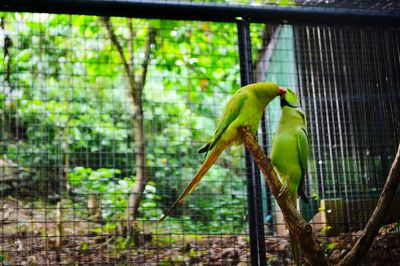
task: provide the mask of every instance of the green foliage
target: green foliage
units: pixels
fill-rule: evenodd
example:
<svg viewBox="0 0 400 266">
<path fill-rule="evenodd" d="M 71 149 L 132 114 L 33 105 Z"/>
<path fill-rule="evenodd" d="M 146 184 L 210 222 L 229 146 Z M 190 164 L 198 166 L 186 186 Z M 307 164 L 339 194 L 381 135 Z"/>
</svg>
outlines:
<svg viewBox="0 0 400 266">
<path fill-rule="evenodd" d="M 327 235 L 328 235 L 332 228 L 331 226 L 327 225 L 323 225 L 322 230 L 321 228 L 321 233 L 326 236 Z"/>
<path fill-rule="evenodd" d="M 68 174 L 70 184 L 75 188 L 77 193 L 85 194 L 94 193 L 100 193 L 98 194 L 107 193 L 108 189 L 109 182 L 115 180 L 116 175 L 120 174 L 120 171 L 116 169 L 107 169 L 103 168 L 93 171 L 91 168 L 77 167 L 72 171 Z"/>
<path fill-rule="evenodd" d="M 325 252 L 330 252 L 337 248 L 337 246 L 335 242 L 331 242 L 327 243 L 327 244 L 325 248 Z"/>
<path fill-rule="evenodd" d="M 320 201 L 321 199 L 319 195 L 317 194 L 319 193 L 314 192 L 312 193 L 311 194 L 311 199 L 316 201 Z"/>
<path fill-rule="evenodd" d="M 80 248 L 83 253 L 87 253 L 89 251 L 90 247 L 89 248 L 89 243 L 84 241 L 85 242 L 81 242 L 81 246 Z"/>
<path fill-rule="evenodd" d="M 1 251 L 0 254 L 0 262 L 2 262 L 6 261 L 6 257 L 5 252 Z"/>
<path fill-rule="evenodd" d="M 91 194 L 97 194 L 100 198 L 102 214 L 103 218 L 107 221 L 112 221 L 117 217 L 121 217 L 127 206 L 128 195 L 132 188 L 134 183 L 134 177 L 119 177 L 121 171 L 117 169 L 110 169 L 102 168 L 95 170 L 89 168 L 77 167 L 69 173 L 69 182 L 76 197 L 85 197 Z M 161 197 L 156 194 L 156 188 L 154 182 L 149 182 L 146 187 L 143 201 L 140 208 L 144 218 L 154 220 L 160 215 L 161 211 L 157 207 L 157 200 Z"/>
<path fill-rule="evenodd" d="M 31 170 L 34 175 L 35 188 L 41 193 L 65 193 L 64 185 L 69 182 L 76 196 L 71 206 L 85 210 L 88 193 L 100 195 L 103 219 L 111 226 L 122 215 L 127 203 L 127 196 L 134 183 L 134 156 L 132 130 L 131 105 L 126 88 L 124 72 L 119 56 L 106 36 L 104 27 L 97 17 L 22 13 L 5 13 L 7 31 L 12 38 L 14 46 L 10 48 L 12 67 L 10 83 L 5 82 L 4 64 L 0 64 L 0 80 L 5 87 L 0 92 L 1 125 L 7 127 L 1 132 L 8 141 L 4 149 L 8 157 L 20 166 Z M 143 96 L 147 159 L 147 173 L 152 181 L 147 184 L 146 193 L 140 207 L 141 219 L 155 221 L 176 198 L 204 159 L 197 151 L 212 135 L 215 128 L 215 121 L 229 95 L 239 87 L 239 72 L 236 29 L 235 24 L 223 23 L 166 21 L 132 19 L 137 34 L 134 43 L 134 56 L 139 64 L 144 53 L 148 25 L 158 29 Z M 246 188 L 244 182 L 242 149 L 226 151 L 201 184 L 191 196 L 191 200 L 178 207 L 171 220 L 175 229 L 207 232 L 242 232 L 245 225 Z M 111 18 L 118 38 L 125 41 L 129 36 L 126 18 Z M 128 53 L 128 43 L 123 41 L 123 50 Z M 4 63 L 4 54 L 0 52 L 0 60 Z M 139 66 L 135 74 L 141 74 Z M 181 219 L 188 220 L 182 224 Z"/>
</svg>

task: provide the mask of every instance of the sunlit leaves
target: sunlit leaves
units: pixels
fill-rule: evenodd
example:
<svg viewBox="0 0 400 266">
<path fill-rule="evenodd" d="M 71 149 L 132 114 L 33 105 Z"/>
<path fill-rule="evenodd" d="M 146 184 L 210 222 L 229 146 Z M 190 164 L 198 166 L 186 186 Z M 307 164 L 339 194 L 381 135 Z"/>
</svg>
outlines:
<svg viewBox="0 0 400 266">
<path fill-rule="evenodd" d="M 6 152 L 8 157 L 24 167 L 29 167 L 38 173 L 35 179 L 58 184 L 66 178 L 66 162 L 67 154 L 70 169 L 68 180 L 74 192 L 83 198 L 87 193 L 102 194 L 103 217 L 111 221 L 123 213 L 127 203 L 127 195 L 134 182 L 134 140 L 132 136 L 132 102 L 126 87 L 126 79 L 119 55 L 111 43 L 98 17 L 21 13 L 7 15 L 7 27 L 14 44 L 10 50 L 13 61 L 10 88 L 4 86 L 0 93 L 0 107 L 6 111 L 10 121 L 18 121 L 20 127 L 15 139 L 7 143 Z M 146 20 L 132 19 L 134 39 L 132 48 L 128 41 L 122 42 L 124 53 L 129 54 L 129 50 L 133 48 L 133 62 L 139 75 L 149 26 L 156 27 L 156 39 L 152 51 L 146 85 L 143 92 L 143 107 L 146 138 L 146 160 L 147 173 L 152 181 L 148 183 L 140 209 L 140 219 L 157 219 L 161 213 L 178 195 L 203 161 L 204 157 L 196 152 L 213 136 L 217 118 L 230 94 L 239 88 L 239 69 L 237 47 L 236 25 L 227 23 Z M 193 204 L 180 206 L 174 214 L 189 221 L 182 226 L 206 232 L 221 232 L 221 218 L 231 221 L 223 230 L 242 230 L 245 211 L 241 206 L 245 204 L 242 173 L 243 161 L 238 150 L 226 151 L 207 176 L 206 181 L 191 196 Z M 131 34 L 127 18 L 111 18 L 116 34 L 122 40 L 129 40 Z M 0 64 L 0 79 L 4 81 L 4 64 Z M 1 52 L 0 59 L 5 60 Z"/>
</svg>

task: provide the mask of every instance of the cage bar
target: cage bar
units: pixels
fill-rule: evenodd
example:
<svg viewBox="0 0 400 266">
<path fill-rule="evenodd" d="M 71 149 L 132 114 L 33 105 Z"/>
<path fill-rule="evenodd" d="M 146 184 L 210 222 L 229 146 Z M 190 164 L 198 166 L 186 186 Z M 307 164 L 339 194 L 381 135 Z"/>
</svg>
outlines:
<svg viewBox="0 0 400 266">
<path fill-rule="evenodd" d="M 251 261 L 253 265 L 266 265 L 265 248 L 264 225 L 263 219 L 261 195 L 261 180 L 260 171 L 255 164 L 254 160 L 251 157 L 247 149 L 246 149 L 245 153 L 248 199 L 249 219 L 250 242 L 251 248 Z M 239 51 L 240 66 L 241 86 L 245 86 L 253 82 L 251 44 L 249 23 L 245 20 L 239 20 L 237 23 L 237 27 Z"/>
<path fill-rule="evenodd" d="M 297 24 L 302 23 L 318 23 L 364 25 L 396 25 L 400 24 L 400 11 L 394 7 L 394 10 L 383 10 L 327 7 L 309 6 L 304 5 L 284 7 L 271 5 L 248 5 L 209 3 L 203 3 L 180 1 L 145 1 L 123 0 L 59 0 L 56 5 L 52 0 L 33 0 L 29 1 L 19 0 L 3 0 L 0 4 L 0 10 L 8 11 L 52 13 L 61 14 L 72 14 L 106 16 L 113 16 L 186 20 L 216 21 L 225 22 L 235 22 L 239 16 L 252 22 L 285 23 Z"/>
</svg>

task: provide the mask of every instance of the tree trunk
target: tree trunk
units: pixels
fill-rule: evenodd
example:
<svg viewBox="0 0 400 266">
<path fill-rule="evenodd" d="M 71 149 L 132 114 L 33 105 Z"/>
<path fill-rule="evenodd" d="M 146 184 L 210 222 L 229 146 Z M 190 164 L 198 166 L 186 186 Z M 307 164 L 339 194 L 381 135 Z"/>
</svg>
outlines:
<svg viewBox="0 0 400 266">
<path fill-rule="evenodd" d="M 128 19 L 128 26 L 130 34 L 128 42 L 129 60 L 128 60 L 118 39 L 114 32 L 113 27 L 108 16 L 102 19 L 112 43 L 116 48 L 119 54 L 124 67 L 125 73 L 127 80 L 127 85 L 133 104 L 133 113 L 132 117 L 133 133 L 133 151 L 135 154 L 135 164 L 136 178 L 135 183 L 130 192 L 128 200 L 128 205 L 125 213 L 128 223 L 128 227 L 132 228 L 133 223 L 139 214 L 138 210 L 148 179 L 146 175 L 146 157 L 145 140 L 144 123 L 142 103 L 142 93 L 145 85 L 152 44 L 155 44 L 155 29 L 149 26 L 148 31 L 144 56 L 141 66 L 142 72 L 140 77 L 135 78 L 134 61 L 134 51 L 133 46 L 136 34 L 132 26 L 132 21 Z"/>
<path fill-rule="evenodd" d="M 128 202 L 128 206 L 126 210 L 126 217 L 129 223 L 135 220 L 138 215 L 138 210 L 143 194 L 146 185 L 148 180 L 146 173 L 146 151 L 145 142 L 144 123 L 143 116 L 142 105 L 141 101 L 136 102 L 133 108 L 134 108 L 132 120 L 133 120 L 133 134 L 134 140 L 133 145 L 133 149 L 135 153 L 135 160 L 136 178 L 135 183 L 130 193 Z"/>
</svg>

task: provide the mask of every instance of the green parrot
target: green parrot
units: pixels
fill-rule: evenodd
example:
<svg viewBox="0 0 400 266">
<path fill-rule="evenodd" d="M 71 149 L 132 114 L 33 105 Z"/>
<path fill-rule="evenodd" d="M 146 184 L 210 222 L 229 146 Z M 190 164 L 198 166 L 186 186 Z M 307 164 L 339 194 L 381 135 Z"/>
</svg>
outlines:
<svg viewBox="0 0 400 266">
<path fill-rule="evenodd" d="M 210 153 L 207 158 L 184 191 L 159 221 L 160 222 L 165 219 L 178 204 L 196 187 L 202 178 L 218 158 L 224 149 L 233 144 L 240 145 L 242 142 L 237 129 L 242 126 L 249 126 L 252 132 L 255 133 L 257 129 L 265 107 L 277 96 L 285 93 L 286 89 L 278 87 L 277 84 L 269 82 L 262 82 L 247 85 L 241 88 L 235 93 L 226 105 L 219 121 L 213 137 L 203 148 L 199 150 L 199 153 Z"/>
<path fill-rule="evenodd" d="M 305 203 L 309 203 L 307 197 L 303 189 L 304 178 L 306 173 L 308 160 L 309 148 L 306 124 L 306 119 L 305 114 L 301 108 L 298 96 L 291 90 L 287 88 L 287 92 L 281 96 L 281 105 L 282 111 L 279 123 L 272 142 L 271 162 L 275 170 L 278 174 L 283 184 L 283 189 L 287 188 L 290 199 L 297 209 L 297 199 L 299 195 Z M 293 258 L 298 266 L 299 264 L 299 244 L 292 234 L 290 234 Z"/>
</svg>

